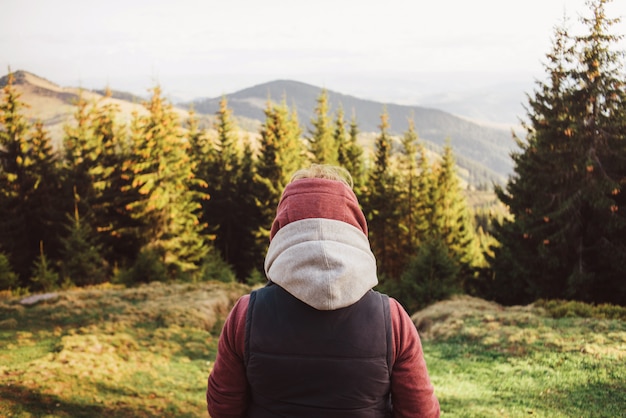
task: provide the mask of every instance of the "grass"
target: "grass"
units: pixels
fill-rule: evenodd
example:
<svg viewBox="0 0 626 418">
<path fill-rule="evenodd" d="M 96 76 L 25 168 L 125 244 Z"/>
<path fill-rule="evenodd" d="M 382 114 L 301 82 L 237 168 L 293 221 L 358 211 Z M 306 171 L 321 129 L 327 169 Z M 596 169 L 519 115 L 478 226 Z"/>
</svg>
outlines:
<svg viewBox="0 0 626 418">
<path fill-rule="evenodd" d="M 547 309 L 533 306 L 507 308 L 475 298 L 462 297 L 436 304 L 412 316 L 421 333 L 429 371 L 445 417 L 622 417 L 626 408 L 626 321 L 613 319 L 570 317 L 554 318 Z"/>
<path fill-rule="evenodd" d="M 0 299 L 0 417 L 207 417 L 204 394 L 222 323 L 236 299 L 250 290 L 246 286 L 218 283 L 153 285 L 128 289 L 112 286 L 60 292 L 57 297 L 31 306 L 22 306 L 17 298 Z M 544 301 L 534 306 L 507 308 L 475 298 L 461 297 L 433 305 L 412 317 L 421 334 L 428 366 L 445 417 L 620 417 L 626 409 L 626 324 L 619 311 L 568 305 L 564 302 Z"/>
<path fill-rule="evenodd" d="M 206 416 L 204 393 L 211 362 L 215 357 L 217 340 L 223 320 L 237 298 L 249 290 L 245 286 L 213 284 L 155 284 L 129 289 L 110 287 L 60 292 L 58 298 L 27 307 L 20 305 L 18 300 L 0 301 L 0 417 L 193 417 Z"/>
</svg>

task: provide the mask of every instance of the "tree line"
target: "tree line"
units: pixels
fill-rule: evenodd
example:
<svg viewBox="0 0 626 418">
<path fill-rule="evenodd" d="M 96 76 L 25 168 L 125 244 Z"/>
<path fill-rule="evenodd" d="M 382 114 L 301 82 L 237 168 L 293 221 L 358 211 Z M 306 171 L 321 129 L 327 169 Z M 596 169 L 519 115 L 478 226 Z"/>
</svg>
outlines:
<svg viewBox="0 0 626 418">
<path fill-rule="evenodd" d="M 61 149 L 52 149 L 50 138 L 40 122 L 30 123 L 23 115 L 24 108 L 10 73 L 0 109 L 2 146 L 0 179 L 1 203 L 1 247 L 4 269 L 2 287 L 27 287 L 46 290 L 56 286 L 97 284 L 114 278 L 129 283 L 174 279 L 203 280 L 220 276 L 241 281 L 259 280 L 271 225 L 280 196 L 294 171 L 311 163 L 342 165 L 354 175 L 355 187 L 369 220 L 373 249 L 378 257 L 381 277 L 397 280 L 422 241 L 438 239 L 448 264 L 462 263 L 468 271 L 484 260 L 478 247 L 478 239 L 455 172 L 453 152 L 448 146 L 440 162 L 430 162 L 413 126 L 394 147 L 384 108 L 373 161 L 357 141 L 358 129 L 355 118 L 348 122 L 342 109 L 331 115 L 326 90 L 320 94 L 310 130 L 304 133 L 296 113 L 285 104 L 268 101 L 257 141 L 243 138 L 224 97 L 211 131 L 201 128 L 194 112 L 183 122 L 156 86 L 142 113 L 134 113 L 128 126 L 121 124 L 119 110 L 106 96 L 90 103 L 80 95 L 72 122 L 66 124 Z"/>
<path fill-rule="evenodd" d="M 110 101 L 89 102 L 80 96 L 72 123 L 67 123 L 61 148 L 54 150 L 42 122 L 30 122 L 23 115 L 24 106 L 9 75 L 0 108 L 0 288 L 46 290 L 60 286 L 96 284 L 112 280 L 130 284 L 160 280 L 235 280 L 252 283 L 264 280 L 262 268 L 270 227 L 282 191 L 294 171 L 311 163 L 342 165 L 354 176 L 354 188 L 368 221 L 371 246 L 377 259 L 381 289 L 397 297 L 409 311 L 463 291 L 507 303 L 525 303 L 541 298 L 560 298 L 626 304 L 626 220 L 622 188 L 626 182 L 626 127 L 624 66 L 620 54 L 611 48 L 619 38 L 607 31 L 618 19 L 608 19 L 603 11 L 608 0 L 590 1 L 591 18 L 583 19 L 590 33 L 572 37 L 564 26 L 557 28 L 546 68 L 548 81 L 539 83 L 529 101 L 526 139 L 517 139 L 520 150 L 512 154 L 516 170 L 504 187 L 496 187 L 498 198 L 509 208 L 509 217 L 497 218 L 474 213 L 468 206 L 458 179 L 453 149 L 448 144 L 439 158 L 430 158 L 412 123 L 400 138 L 391 137 L 389 117 L 383 107 L 372 154 L 357 142 L 359 132 L 355 114 L 349 120 L 341 107 L 330 112 L 326 90 L 319 95 L 309 129 L 304 131 L 294 108 L 268 100 L 257 140 L 242 135 L 223 97 L 211 132 L 201 126 L 192 109 L 184 121 L 155 86 L 143 112 L 135 112 L 127 125 L 120 122 L 119 109 Z"/>
</svg>

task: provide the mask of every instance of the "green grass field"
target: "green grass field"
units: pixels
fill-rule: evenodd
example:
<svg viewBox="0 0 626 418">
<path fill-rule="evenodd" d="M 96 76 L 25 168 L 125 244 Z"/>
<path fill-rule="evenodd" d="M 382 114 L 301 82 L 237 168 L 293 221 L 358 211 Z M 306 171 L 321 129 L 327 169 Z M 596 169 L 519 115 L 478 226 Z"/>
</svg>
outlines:
<svg viewBox="0 0 626 418">
<path fill-rule="evenodd" d="M 112 286 L 59 292 L 57 296 L 30 306 L 23 306 L 16 297 L 0 299 L 0 417 L 207 417 L 204 398 L 207 377 L 214 359 L 219 331 L 225 317 L 235 300 L 250 289 L 241 285 L 217 283 L 154 285 L 128 289 Z M 623 417 L 626 410 L 626 322 L 622 319 L 607 319 L 606 315 L 576 316 L 576 312 L 554 317 L 559 305 L 506 308 L 477 299 L 462 297 L 434 305 L 412 316 L 422 336 L 429 370 L 442 407 L 442 417 Z"/>
</svg>

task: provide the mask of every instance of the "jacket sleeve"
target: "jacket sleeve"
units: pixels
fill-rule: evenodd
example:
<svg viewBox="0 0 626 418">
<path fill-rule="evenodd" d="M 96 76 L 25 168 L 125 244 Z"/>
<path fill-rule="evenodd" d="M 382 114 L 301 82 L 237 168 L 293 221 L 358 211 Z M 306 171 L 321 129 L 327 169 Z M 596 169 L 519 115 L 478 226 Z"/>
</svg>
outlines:
<svg viewBox="0 0 626 418">
<path fill-rule="evenodd" d="M 206 396 L 209 415 L 213 418 L 237 418 L 245 416 L 249 397 L 248 386 L 244 363 L 245 335 L 245 326 L 249 295 L 246 295 L 239 299 L 229 314 L 225 322 L 219 339 L 216 359 L 208 380 L 208 386 Z"/>
<path fill-rule="evenodd" d="M 390 298 L 390 307 L 391 313 L 394 357 L 395 361 L 392 369 L 391 384 L 391 392 L 394 418 L 417 417 L 440 417 L 440 405 L 434 393 L 434 388 L 430 381 L 417 329 L 404 309 L 395 299 Z"/>
</svg>

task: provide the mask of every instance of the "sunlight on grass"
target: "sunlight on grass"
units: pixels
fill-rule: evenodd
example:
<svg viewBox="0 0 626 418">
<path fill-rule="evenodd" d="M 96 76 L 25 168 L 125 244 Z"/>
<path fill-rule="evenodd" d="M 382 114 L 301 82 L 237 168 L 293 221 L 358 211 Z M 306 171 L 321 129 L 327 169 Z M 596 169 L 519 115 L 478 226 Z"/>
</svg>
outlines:
<svg viewBox="0 0 626 418">
<path fill-rule="evenodd" d="M 0 394 L 0 416 L 28 417 L 35 416 L 58 417 L 154 417 L 161 416 L 190 417 L 207 416 L 204 395 L 210 364 L 214 358 L 221 324 L 235 301 L 250 289 L 242 285 L 205 283 L 201 284 L 155 284 L 129 289 L 109 286 L 60 292 L 58 298 L 29 307 L 22 307 L 17 299 L 0 302 Z"/>
<path fill-rule="evenodd" d="M 544 310 L 533 306 L 504 308 L 496 304 L 469 297 L 460 297 L 430 306 L 412 317 L 422 336 L 428 365 L 442 408 L 443 416 L 456 417 L 562 417 L 583 416 L 620 417 L 626 409 L 626 323 L 619 320 L 595 319 L 575 317 L 554 318 L 546 315 Z"/>
<path fill-rule="evenodd" d="M 220 330 L 225 317 L 236 300 L 251 289 L 242 285 L 215 283 L 163 285 L 158 283 L 129 289 L 111 285 L 60 292 L 58 297 L 30 306 L 22 306 L 17 298 L 0 299 L 0 417 L 206 417 L 205 394 L 207 378 L 214 360 Z M 459 297 L 430 306 L 412 317 L 421 334 L 430 374 L 445 417 L 618 417 L 626 408 L 626 323 L 603 313 L 597 318 L 572 316 L 572 305 L 566 305 L 568 315 L 559 314 L 566 309 L 557 304 L 505 308 L 493 303 L 469 297 Z M 592 312 L 580 304 L 573 306 L 580 312 Z M 622 312 L 604 306 L 602 312 Z"/>
</svg>

